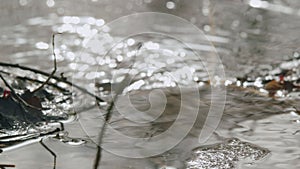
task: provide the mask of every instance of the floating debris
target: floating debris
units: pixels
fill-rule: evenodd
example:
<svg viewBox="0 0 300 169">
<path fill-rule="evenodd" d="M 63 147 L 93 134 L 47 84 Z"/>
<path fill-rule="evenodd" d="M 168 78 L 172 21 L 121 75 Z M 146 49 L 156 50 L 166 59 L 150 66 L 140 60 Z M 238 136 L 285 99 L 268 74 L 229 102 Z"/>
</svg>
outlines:
<svg viewBox="0 0 300 169">
<path fill-rule="evenodd" d="M 218 144 L 213 145 L 208 147 L 201 147 L 194 150 L 192 156 L 186 163 L 188 169 L 229 169 L 236 168 L 237 163 L 241 160 L 248 159 L 252 161 L 260 160 L 267 155 L 269 151 L 265 149 L 246 142 L 243 142 L 236 138 L 233 138 L 224 143 Z"/>
</svg>

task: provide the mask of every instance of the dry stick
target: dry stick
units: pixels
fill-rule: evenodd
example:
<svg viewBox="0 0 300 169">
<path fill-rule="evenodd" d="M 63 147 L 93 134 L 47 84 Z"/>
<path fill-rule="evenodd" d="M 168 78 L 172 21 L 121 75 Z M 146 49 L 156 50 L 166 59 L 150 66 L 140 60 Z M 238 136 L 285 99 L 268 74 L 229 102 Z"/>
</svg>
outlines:
<svg viewBox="0 0 300 169">
<path fill-rule="evenodd" d="M 56 160 L 57 156 L 48 146 L 43 143 L 43 139 L 41 139 L 40 142 L 41 145 L 52 155 L 54 159 L 53 164 L 53 169 L 56 169 Z"/>
<path fill-rule="evenodd" d="M 33 82 L 41 84 L 45 82 L 43 81 L 42 81 L 35 79 L 27 77 L 15 76 L 16 79 L 20 79 L 20 80 Z M 70 91 L 59 86 L 54 83 L 52 83 L 48 82 L 48 85 L 53 87 L 57 89 L 62 92 L 70 92 Z"/>
<path fill-rule="evenodd" d="M 45 82 L 40 86 L 32 92 L 31 93 L 32 95 L 43 88 L 49 81 L 53 76 L 55 73 L 57 69 L 56 60 L 56 55 L 54 51 L 55 46 L 54 45 L 55 35 L 60 33 L 57 33 L 52 35 L 52 50 L 54 57 L 54 69 L 51 74 L 50 74 Z M 8 88 L 9 88 L 18 101 L 20 103 L 26 106 L 27 107 L 33 108 L 39 110 L 41 110 L 41 108 L 38 108 L 29 104 L 25 101 L 18 95 L 17 95 L 13 89 L 6 81 L 0 73 L 0 77 Z"/>
<path fill-rule="evenodd" d="M 8 83 L 2 75 L 0 72 L 0 77 L 4 83 L 10 90 L 12 94 L 14 99 L 23 106 L 36 109 L 39 110 L 41 110 L 41 108 L 38 108 L 29 104 L 20 97 Z M 25 111 L 27 110 L 25 109 L 24 109 Z"/>
<path fill-rule="evenodd" d="M 9 167 L 14 168 L 16 166 L 12 164 L 0 164 L 0 169 L 6 169 L 4 168 Z"/>
<path fill-rule="evenodd" d="M 20 79 L 21 80 L 33 82 L 39 83 L 41 84 L 45 82 L 43 81 L 39 81 L 41 80 L 34 79 L 27 77 L 15 76 L 16 79 Z M 48 82 L 48 86 L 49 85 L 57 89 L 62 92 L 71 92 L 53 83 Z M 5 74 L 10 75 L 10 73 L 0 70 L 0 73 L 4 73 Z M 67 99 L 62 100 L 58 102 L 55 103 L 60 103 L 70 99 L 71 98 L 67 98 Z M 41 110 L 48 110 L 48 108 L 41 108 Z M 40 108 L 33 107 L 32 105 L 31 105 L 33 108 L 38 109 Z"/>
<path fill-rule="evenodd" d="M 32 124 L 27 118 L 26 114 L 24 113 L 25 112 L 27 113 L 29 113 L 26 108 L 27 107 L 29 107 L 34 108 L 34 107 L 28 104 L 20 97 L 8 83 L 2 75 L 0 72 L 0 77 L 4 83 L 10 90 L 12 94 L 12 99 L 17 102 L 20 103 L 21 107 L 24 111 L 23 113 L 23 110 L 22 113 L 23 117 L 25 121 L 30 123 Z"/>
<path fill-rule="evenodd" d="M 118 95 L 122 92 L 124 88 L 122 89 L 118 89 L 118 90 L 115 94 L 115 95 L 112 100 L 112 101 L 107 110 L 107 114 L 106 112 L 104 122 L 101 129 L 101 130 L 99 134 L 99 141 L 97 145 L 97 150 L 96 157 L 94 163 L 93 169 L 97 169 L 100 164 L 101 159 L 102 155 L 102 150 L 101 146 L 103 141 L 104 134 L 106 129 L 107 123 L 109 123 L 110 120 L 112 115 L 112 110 L 114 107 L 116 100 L 118 99 Z M 140 42 L 137 47 L 136 52 L 136 53 L 133 59 L 133 63 L 129 68 L 129 70 L 132 70 L 133 64 L 135 63 L 136 59 L 136 57 L 143 44 Z M 129 76 L 129 72 L 124 79 L 125 81 Z M 99 103 L 98 106 L 100 106 Z"/>
<path fill-rule="evenodd" d="M 57 69 L 56 59 L 56 55 L 54 51 L 55 45 L 55 35 L 60 34 L 62 33 L 56 33 L 52 35 L 52 50 L 54 57 L 54 69 L 51 74 L 38 70 L 30 68 L 25 66 L 21 66 L 18 64 L 13 64 L 0 62 L 0 66 L 14 67 L 17 68 L 24 70 L 32 71 L 32 72 L 47 76 L 48 76 L 47 80 L 39 87 L 32 92 L 32 94 L 33 94 L 41 89 L 47 84 L 48 84 L 51 78 L 55 79 L 55 80 L 63 82 L 78 89 L 83 92 L 88 94 L 89 95 L 95 98 L 96 98 L 97 101 L 104 102 L 104 100 L 97 96 L 91 93 L 87 90 L 81 87 L 70 82 L 63 78 L 55 76 L 54 75 Z"/>
<path fill-rule="evenodd" d="M 96 98 L 96 100 L 101 102 L 105 102 L 104 100 L 94 94 L 93 94 L 84 88 L 81 87 L 63 78 L 62 78 L 54 75 L 53 74 L 52 79 L 54 79 L 60 82 L 63 82 L 71 86 L 76 88 L 81 91 L 95 98 Z M 0 62 L 0 66 L 7 67 L 19 68 L 20 69 L 29 71 L 46 76 L 50 76 L 50 74 L 46 72 L 45 72 L 35 69 L 24 66 L 18 65 L 20 64 L 15 64 Z"/>
<path fill-rule="evenodd" d="M 54 68 L 52 72 L 48 77 L 46 81 L 40 86 L 32 92 L 32 95 L 40 90 L 47 84 L 48 84 L 49 80 L 52 78 L 55 73 L 57 69 L 56 57 L 55 50 L 55 35 L 60 34 L 62 33 L 55 33 L 57 34 L 53 34 L 52 37 L 52 51 L 54 59 L 54 63 L 52 64 L 54 64 Z"/>
</svg>

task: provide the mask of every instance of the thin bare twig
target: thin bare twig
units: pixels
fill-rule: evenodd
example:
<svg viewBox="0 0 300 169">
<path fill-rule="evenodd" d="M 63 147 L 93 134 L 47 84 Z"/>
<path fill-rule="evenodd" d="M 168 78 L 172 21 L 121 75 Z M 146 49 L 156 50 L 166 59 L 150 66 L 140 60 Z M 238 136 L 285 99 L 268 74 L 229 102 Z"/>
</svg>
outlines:
<svg viewBox="0 0 300 169">
<path fill-rule="evenodd" d="M 56 33 L 52 35 L 52 53 L 54 58 L 53 65 L 54 63 L 54 68 L 52 72 L 48 77 L 47 79 L 43 84 L 33 91 L 32 90 L 32 95 L 40 90 L 47 84 L 48 84 L 48 83 L 55 73 L 57 69 L 56 57 L 55 50 L 55 35 L 60 34 L 62 33 Z"/>
<path fill-rule="evenodd" d="M 62 78 L 54 75 L 53 74 L 52 79 L 58 80 L 57 81 L 65 83 L 73 87 L 74 87 L 79 90 L 93 97 L 98 101 L 102 102 L 106 102 L 104 100 L 92 93 L 87 90 L 86 89 L 79 86 L 69 81 L 64 78 Z M 46 72 L 28 67 L 19 65 L 20 64 L 15 64 L 0 62 L 0 66 L 7 67 L 19 68 L 20 69 L 30 71 L 34 73 L 40 74 L 46 76 L 50 77 L 50 74 Z"/>
<path fill-rule="evenodd" d="M 12 164 L 0 164 L 0 169 L 4 169 L 8 167 L 13 168 L 16 166 Z"/>
<path fill-rule="evenodd" d="M 5 84 L 10 90 L 13 95 L 13 99 L 14 97 L 20 104 L 25 106 L 26 107 L 32 108 L 37 110 L 41 110 L 41 108 L 38 108 L 29 104 L 21 98 L 7 82 L 4 77 L 3 77 L 0 72 L 0 77 Z M 54 58 L 54 69 L 51 74 L 50 74 L 45 82 L 39 87 L 32 92 L 31 93 L 33 96 L 34 94 L 34 93 L 42 89 L 49 81 L 52 77 L 56 71 L 57 68 L 56 63 L 56 56 L 54 50 L 54 39 L 56 34 L 53 34 L 52 37 L 53 52 Z M 25 108 L 24 110 L 26 110 Z"/>
<path fill-rule="evenodd" d="M 94 164 L 93 169 L 97 169 L 100 164 L 102 155 L 102 150 L 101 146 L 103 142 L 103 139 L 107 124 L 109 123 L 112 115 L 112 111 L 114 107 L 116 101 L 117 101 L 119 94 L 121 94 L 123 92 L 124 88 L 124 86 L 121 87 L 117 89 L 115 94 L 107 110 L 107 112 L 105 115 L 104 122 L 100 131 L 99 136 L 99 141 L 97 145 L 97 150 L 96 157 L 94 161 Z M 136 57 L 141 48 L 143 44 L 141 42 L 137 44 L 136 52 L 134 58 L 133 57 L 133 62 L 129 68 L 129 70 L 132 70 L 133 66 L 136 61 Z M 129 77 L 129 73 L 125 76 L 124 80 L 125 80 Z M 98 106 L 100 107 L 99 103 Z M 122 84 L 121 82 L 120 84 Z"/>
<path fill-rule="evenodd" d="M 76 88 L 81 91 L 95 98 L 96 98 L 97 101 L 104 102 L 104 100 L 94 94 L 90 92 L 86 89 L 79 86 L 69 81 L 65 78 L 59 77 L 54 75 L 57 69 L 56 59 L 55 48 L 55 35 L 60 34 L 62 33 L 56 33 L 52 35 L 52 51 L 54 58 L 54 69 L 51 74 L 50 74 L 46 72 L 28 67 L 19 65 L 20 64 L 15 64 L 0 62 L 0 66 L 7 67 L 11 67 L 18 68 L 24 70 L 30 71 L 36 73 L 46 76 L 48 76 L 47 80 L 40 86 L 31 93 L 33 94 L 41 89 L 47 84 L 48 84 L 51 79 L 54 79 L 60 82 L 63 82 L 71 86 Z"/>
<path fill-rule="evenodd" d="M 25 111 L 23 112 L 22 113 L 22 114 L 24 118 L 25 121 L 28 122 L 29 122 L 25 113 L 24 112 L 28 113 L 27 109 L 26 108 L 26 107 L 35 108 L 34 106 L 30 105 L 19 96 L 15 91 L 9 84 L 2 75 L 0 72 L 0 77 L 1 79 L 4 83 L 10 90 L 12 94 L 12 98 L 21 105 L 21 108 Z M 38 109 L 37 107 L 36 109 Z"/>
</svg>

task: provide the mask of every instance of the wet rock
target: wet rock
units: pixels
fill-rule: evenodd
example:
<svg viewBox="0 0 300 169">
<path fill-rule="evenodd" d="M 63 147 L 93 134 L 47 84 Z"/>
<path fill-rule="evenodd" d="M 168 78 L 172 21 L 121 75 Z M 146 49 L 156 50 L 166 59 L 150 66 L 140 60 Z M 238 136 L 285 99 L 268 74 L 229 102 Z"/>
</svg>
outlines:
<svg viewBox="0 0 300 169">
<path fill-rule="evenodd" d="M 231 169 L 236 168 L 237 163 L 241 160 L 246 159 L 250 159 L 251 161 L 255 161 L 261 159 L 266 156 L 269 152 L 268 150 L 246 142 L 244 142 L 236 138 L 232 138 L 224 143 L 217 144 L 206 147 L 200 147 L 193 150 L 192 156 L 186 163 L 188 169 L 209 169 L 213 168 L 224 169 Z"/>
</svg>

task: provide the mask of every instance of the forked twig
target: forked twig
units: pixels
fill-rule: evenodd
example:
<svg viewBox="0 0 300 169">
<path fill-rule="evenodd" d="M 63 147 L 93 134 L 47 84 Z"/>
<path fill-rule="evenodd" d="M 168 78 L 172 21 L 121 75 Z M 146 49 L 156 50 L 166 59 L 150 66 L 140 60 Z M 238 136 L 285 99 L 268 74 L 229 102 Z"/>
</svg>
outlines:
<svg viewBox="0 0 300 169">
<path fill-rule="evenodd" d="M 24 111 L 25 112 L 21 111 L 25 121 L 31 123 L 27 118 L 26 112 L 27 114 L 28 112 L 26 108 L 26 107 L 35 108 L 35 107 L 30 105 L 21 98 L 15 91 L 8 83 L 2 75 L 0 72 L 0 77 L 1 79 L 4 83 L 10 90 L 12 95 L 12 99 L 13 99 L 20 104 L 21 107 Z"/>
<path fill-rule="evenodd" d="M 13 99 L 14 97 L 20 104 L 25 106 L 26 107 L 35 108 L 33 109 L 41 110 L 41 108 L 38 108 L 29 104 L 21 98 L 7 82 L 4 77 L 3 77 L 0 72 L 0 77 L 4 83 L 10 90 L 13 95 Z M 42 89 L 49 81 L 53 76 L 55 73 L 57 69 L 56 60 L 56 55 L 54 51 L 54 39 L 56 34 L 59 34 L 57 33 L 55 34 L 52 35 L 53 56 L 54 54 L 54 69 L 50 75 L 48 76 L 47 80 L 43 83 L 36 89 L 32 92 L 31 91 L 32 96 L 38 91 Z M 26 110 L 25 108 L 24 110 Z"/>
<path fill-rule="evenodd" d="M 58 80 L 57 81 L 65 83 L 89 95 L 94 98 L 96 98 L 97 101 L 101 102 L 105 102 L 104 100 L 92 93 L 87 90 L 86 89 L 79 86 L 69 81 L 64 78 L 62 78 L 54 75 L 53 74 L 52 79 Z M 50 77 L 50 74 L 46 72 L 28 67 L 19 65 L 20 64 L 15 64 L 0 62 L 0 66 L 7 67 L 19 68 L 20 69 L 30 71 L 34 73 L 40 74 L 46 76 Z"/>
<path fill-rule="evenodd" d="M 102 150 L 101 146 L 103 141 L 104 134 L 106 129 L 106 127 L 110 120 L 112 115 L 112 111 L 114 107 L 116 100 L 117 102 L 118 96 L 119 94 L 123 92 L 124 86 L 120 87 L 122 88 L 118 88 L 109 106 L 105 115 L 104 122 L 100 131 L 99 136 L 99 141 L 97 145 L 97 150 L 96 157 L 94 161 L 94 164 L 93 169 L 97 169 L 100 164 L 101 159 L 102 155 Z M 136 52 L 134 57 L 133 59 L 133 63 L 129 68 L 129 70 L 132 70 L 132 68 L 136 60 L 136 57 L 138 53 L 143 45 L 141 42 L 137 44 Z M 124 80 L 125 80 L 129 77 L 129 73 L 125 76 Z M 100 107 L 99 103 L 98 106 Z"/>
<path fill-rule="evenodd" d="M 67 80 L 65 79 L 67 78 L 58 77 L 54 75 L 57 69 L 56 57 L 55 50 L 55 35 L 60 34 L 62 33 L 54 33 L 52 36 L 52 50 L 54 58 L 54 69 L 51 74 L 42 71 L 17 64 L 13 64 L 0 62 L 0 66 L 4 66 L 18 68 L 23 70 L 27 70 L 36 73 L 46 76 L 48 76 L 47 80 L 40 86 L 38 88 L 31 92 L 32 94 L 32 95 L 40 90 L 47 84 L 48 84 L 51 79 L 54 79 L 58 81 L 63 82 L 71 86 L 76 88 L 81 91 L 95 98 L 96 98 L 97 101 L 104 102 L 104 100 L 94 94 L 90 92 L 86 89 L 79 86 Z"/>
<path fill-rule="evenodd" d="M 10 90 L 12 94 L 13 97 L 11 98 L 14 98 L 17 102 L 21 104 L 25 111 L 27 111 L 24 107 L 24 106 L 29 108 L 38 109 L 36 110 L 41 110 L 41 108 L 38 108 L 29 104 L 20 97 L 10 85 L 5 79 L 0 72 L 0 77 L 1 79 L 4 83 Z"/>
</svg>

